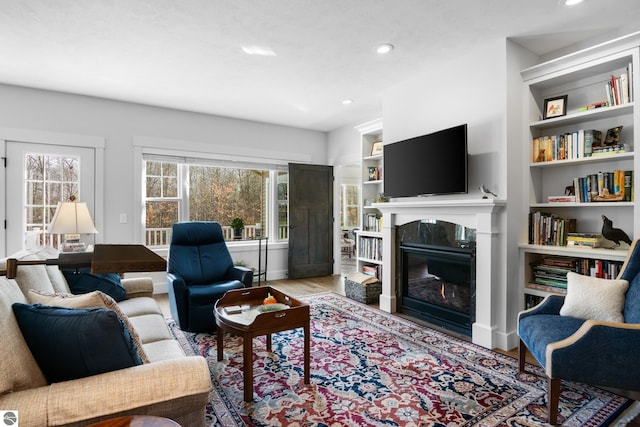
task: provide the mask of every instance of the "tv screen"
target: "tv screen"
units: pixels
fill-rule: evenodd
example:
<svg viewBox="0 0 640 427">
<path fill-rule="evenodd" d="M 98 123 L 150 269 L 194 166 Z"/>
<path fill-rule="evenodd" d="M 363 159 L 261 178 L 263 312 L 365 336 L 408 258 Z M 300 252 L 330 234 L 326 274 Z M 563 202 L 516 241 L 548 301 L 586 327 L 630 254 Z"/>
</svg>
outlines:
<svg viewBox="0 0 640 427">
<path fill-rule="evenodd" d="M 405 197 L 427 195 L 467 193 L 467 124 L 458 126 L 405 140 L 385 145 L 383 161 L 384 183 L 384 197 Z"/>
</svg>

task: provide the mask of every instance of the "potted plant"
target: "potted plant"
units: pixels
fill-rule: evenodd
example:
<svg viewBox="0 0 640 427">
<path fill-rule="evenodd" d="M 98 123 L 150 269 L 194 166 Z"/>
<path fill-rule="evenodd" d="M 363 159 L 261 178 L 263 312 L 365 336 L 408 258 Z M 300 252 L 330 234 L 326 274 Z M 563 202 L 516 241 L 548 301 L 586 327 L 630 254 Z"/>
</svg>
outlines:
<svg viewBox="0 0 640 427">
<path fill-rule="evenodd" d="M 242 218 L 238 217 L 234 217 L 231 222 L 230 226 L 234 231 L 234 239 L 241 239 L 242 235 L 242 231 L 244 228 L 244 222 Z"/>
</svg>

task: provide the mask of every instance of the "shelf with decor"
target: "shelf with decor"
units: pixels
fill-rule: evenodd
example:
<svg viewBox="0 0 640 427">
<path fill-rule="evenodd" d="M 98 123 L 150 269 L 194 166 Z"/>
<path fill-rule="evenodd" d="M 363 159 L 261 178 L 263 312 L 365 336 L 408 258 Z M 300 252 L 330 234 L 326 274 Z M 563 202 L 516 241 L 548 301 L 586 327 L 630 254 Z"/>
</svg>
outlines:
<svg viewBox="0 0 640 427">
<path fill-rule="evenodd" d="M 381 229 L 382 213 L 372 205 L 381 201 L 384 188 L 383 159 L 383 135 L 382 120 L 378 119 L 355 127 L 360 132 L 361 144 L 361 160 L 362 178 L 361 205 L 363 209 L 359 230 L 356 234 L 356 262 L 358 271 L 368 274 L 374 275 L 381 280 L 383 238 Z"/>
<path fill-rule="evenodd" d="M 638 138 L 640 127 L 639 112 L 634 103 L 635 88 L 640 88 L 638 48 L 612 44 L 607 48 L 599 47 L 596 54 L 588 50 L 544 63 L 522 71 L 528 106 L 528 124 L 525 131 L 524 148 L 525 187 L 527 239 L 519 245 L 522 295 L 525 307 L 547 295 L 566 291 L 560 286 L 545 286 L 542 278 L 535 282 L 537 264 L 547 259 L 594 265 L 582 273 L 594 275 L 602 265 L 619 265 L 626 257 L 628 246 L 623 242 L 619 247 L 609 240 L 598 238 L 594 246 L 567 246 L 567 233 L 597 235 L 602 233 L 603 215 L 612 220 L 614 227 L 623 229 L 632 239 L 640 230 L 637 206 L 639 192 L 635 185 L 635 173 L 638 169 L 638 158 L 634 152 L 634 143 Z"/>
</svg>

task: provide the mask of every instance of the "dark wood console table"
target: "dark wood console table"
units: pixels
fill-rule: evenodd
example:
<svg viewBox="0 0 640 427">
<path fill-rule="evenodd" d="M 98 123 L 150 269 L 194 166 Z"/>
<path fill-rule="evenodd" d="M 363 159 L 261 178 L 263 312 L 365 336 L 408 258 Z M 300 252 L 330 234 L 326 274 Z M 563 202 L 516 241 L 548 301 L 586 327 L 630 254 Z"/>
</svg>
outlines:
<svg viewBox="0 0 640 427">
<path fill-rule="evenodd" d="M 17 267 L 21 265 L 57 265 L 61 269 L 67 269 L 90 268 L 92 273 L 116 273 L 162 271 L 166 270 L 166 260 L 143 245 L 96 244 L 93 252 L 85 252 L 73 253 L 61 252 L 57 258 L 41 260 L 18 260 L 14 258 L 7 259 L 6 266 L 6 271 L 0 271 L 0 274 L 4 274 L 11 280 L 16 277 Z"/>
</svg>

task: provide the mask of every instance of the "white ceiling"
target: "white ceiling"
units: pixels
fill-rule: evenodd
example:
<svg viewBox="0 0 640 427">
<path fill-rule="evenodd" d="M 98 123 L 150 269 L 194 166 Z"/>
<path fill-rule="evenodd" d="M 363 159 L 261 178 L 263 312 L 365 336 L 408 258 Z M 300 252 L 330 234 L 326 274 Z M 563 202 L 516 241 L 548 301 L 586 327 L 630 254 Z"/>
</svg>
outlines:
<svg viewBox="0 0 640 427">
<path fill-rule="evenodd" d="M 470 49 L 485 40 L 510 38 L 539 54 L 547 54 L 585 39 L 640 29 L 640 0 L 587 0 L 574 7 L 562 6 L 559 0 L 0 0 L 0 83 L 33 87 L 326 131 L 381 114 L 381 95 L 386 88 L 424 72 L 433 64 Z M 273 49 L 274 56 L 250 56 L 242 51 L 242 46 L 258 46 Z M 373 52 L 376 44 L 390 42 L 397 48 L 384 58 Z M 355 103 L 345 106 L 340 101 L 351 97 Z"/>
</svg>

